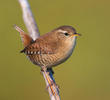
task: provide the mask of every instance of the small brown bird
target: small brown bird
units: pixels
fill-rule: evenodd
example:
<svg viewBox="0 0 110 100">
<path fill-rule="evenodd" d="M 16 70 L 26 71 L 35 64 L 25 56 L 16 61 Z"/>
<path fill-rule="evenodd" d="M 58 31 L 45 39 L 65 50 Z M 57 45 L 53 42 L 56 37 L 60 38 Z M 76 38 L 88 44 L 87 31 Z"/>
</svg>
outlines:
<svg viewBox="0 0 110 100">
<path fill-rule="evenodd" d="M 51 69 L 52 67 L 62 63 L 68 59 L 71 55 L 74 49 L 76 44 L 76 40 L 77 36 L 80 36 L 80 34 L 75 32 L 77 31 L 71 26 L 62 26 L 55 29 L 50 32 L 47 33 L 41 36 L 34 41 L 33 39 L 17 26 L 15 24 L 15 28 L 19 33 L 20 31 L 20 35 L 25 48 L 21 51 L 21 53 L 25 53 L 32 62 L 36 65 L 40 66 L 41 68 L 45 67 L 47 69 Z"/>
</svg>

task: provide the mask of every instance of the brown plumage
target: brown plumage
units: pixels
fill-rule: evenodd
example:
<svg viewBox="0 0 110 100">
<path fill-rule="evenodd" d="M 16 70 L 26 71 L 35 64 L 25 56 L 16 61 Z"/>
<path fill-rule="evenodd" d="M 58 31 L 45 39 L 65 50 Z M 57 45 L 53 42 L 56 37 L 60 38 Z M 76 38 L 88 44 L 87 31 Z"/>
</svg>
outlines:
<svg viewBox="0 0 110 100">
<path fill-rule="evenodd" d="M 26 54 L 31 61 L 35 64 L 41 66 L 39 67 L 45 66 L 47 68 L 52 68 L 50 67 L 55 66 L 63 62 L 69 58 L 70 56 L 71 55 L 76 43 L 76 37 L 79 35 L 73 27 L 69 26 L 62 26 L 53 30 L 52 31 L 45 34 L 46 35 L 41 36 L 37 39 L 34 42 L 33 40 L 30 36 L 24 33 L 24 31 L 22 31 L 19 27 L 15 26 L 15 28 L 19 33 L 20 31 L 20 35 L 22 39 L 24 46 L 25 47 L 21 52 Z"/>
</svg>

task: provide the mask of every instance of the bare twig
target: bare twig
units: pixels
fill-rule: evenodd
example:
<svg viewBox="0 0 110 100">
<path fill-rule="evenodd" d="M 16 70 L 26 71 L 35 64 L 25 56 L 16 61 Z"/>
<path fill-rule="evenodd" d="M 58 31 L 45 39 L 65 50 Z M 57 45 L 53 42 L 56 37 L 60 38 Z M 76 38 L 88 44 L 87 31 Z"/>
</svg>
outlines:
<svg viewBox="0 0 110 100">
<path fill-rule="evenodd" d="M 33 39 L 33 40 L 37 39 L 40 35 L 40 33 L 39 33 L 37 25 L 33 16 L 32 12 L 30 8 L 30 6 L 28 2 L 28 0 L 18 0 L 21 6 L 23 14 L 23 17 L 24 21 L 29 33 Z M 51 100 L 60 100 L 59 91 L 57 85 L 53 84 L 50 84 L 52 80 L 55 84 L 55 81 L 51 71 L 50 70 L 48 75 L 48 72 L 44 71 L 42 73 L 44 77 L 46 84 L 46 85 L 48 88 L 49 95 Z"/>
<path fill-rule="evenodd" d="M 18 0 L 21 6 L 23 13 L 23 18 L 28 31 L 33 39 L 33 40 L 37 40 L 35 39 L 38 38 L 40 36 L 38 28 L 34 18 L 32 12 L 30 8 L 30 6 L 28 2 L 28 0 Z"/>
</svg>

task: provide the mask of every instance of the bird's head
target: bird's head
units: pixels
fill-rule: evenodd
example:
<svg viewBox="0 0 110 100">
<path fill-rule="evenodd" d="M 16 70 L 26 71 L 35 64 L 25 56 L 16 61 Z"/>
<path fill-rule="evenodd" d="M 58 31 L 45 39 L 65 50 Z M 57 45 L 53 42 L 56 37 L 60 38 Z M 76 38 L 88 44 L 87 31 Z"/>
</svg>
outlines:
<svg viewBox="0 0 110 100">
<path fill-rule="evenodd" d="M 75 29 L 71 26 L 63 26 L 59 27 L 57 29 L 53 30 L 54 32 L 60 41 L 61 39 L 62 43 L 63 41 L 66 42 L 71 42 L 77 38 L 75 37 L 82 35 L 78 33 L 77 33 Z"/>
</svg>

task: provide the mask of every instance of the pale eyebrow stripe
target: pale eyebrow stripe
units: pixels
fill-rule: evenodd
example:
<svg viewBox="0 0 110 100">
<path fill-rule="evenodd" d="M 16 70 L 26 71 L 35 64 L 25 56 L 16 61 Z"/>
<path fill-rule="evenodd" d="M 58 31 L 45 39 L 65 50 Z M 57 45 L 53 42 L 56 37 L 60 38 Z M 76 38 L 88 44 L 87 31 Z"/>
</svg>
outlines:
<svg viewBox="0 0 110 100">
<path fill-rule="evenodd" d="M 61 30 L 58 30 L 58 32 L 67 33 L 69 32 L 59 29 Z"/>
</svg>

